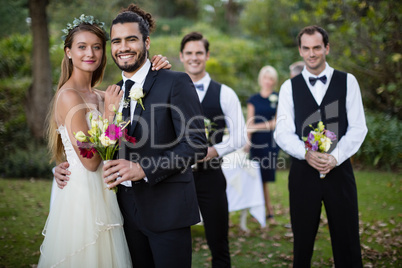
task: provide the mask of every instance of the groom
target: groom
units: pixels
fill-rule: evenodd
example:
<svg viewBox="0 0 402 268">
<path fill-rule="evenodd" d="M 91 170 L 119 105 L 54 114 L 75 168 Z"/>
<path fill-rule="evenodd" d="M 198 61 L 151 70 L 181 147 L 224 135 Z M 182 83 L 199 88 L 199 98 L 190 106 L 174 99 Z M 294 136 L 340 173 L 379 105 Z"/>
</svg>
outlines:
<svg viewBox="0 0 402 268">
<path fill-rule="evenodd" d="M 128 128 L 129 135 L 138 139 L 135 146 L 128 144 L 121 146 L 118 160 L 110 161 L 103 167 L 105 182 L 109 183 L 116 179 L 109 187 L 118 186 L 117 198 L 124 218 L 124 228 L 134 267 L 191 267 L 191 233 L 190 226 L 200 221 L 193 177 L 190 166 L 198 159 L 204 158 L 206 153 L 206 138 L 204 132 L 204 122 L 201 116 L 201 107 L 192 82 L 187 74 L 165 70 L 152 71 L 150 62 L 147 58 L 150 42 L 149 33 L 155 25 L 152 17 L 134 5 L 131 5 L 113 20 L 111 28 L 111 53 L 116 64 L 122 71 L 122 89 L 142 88 L 145 95 L 139 102 L 132 100 L 122 112 L 131 117 L 131 124 Z"/>
</svg>

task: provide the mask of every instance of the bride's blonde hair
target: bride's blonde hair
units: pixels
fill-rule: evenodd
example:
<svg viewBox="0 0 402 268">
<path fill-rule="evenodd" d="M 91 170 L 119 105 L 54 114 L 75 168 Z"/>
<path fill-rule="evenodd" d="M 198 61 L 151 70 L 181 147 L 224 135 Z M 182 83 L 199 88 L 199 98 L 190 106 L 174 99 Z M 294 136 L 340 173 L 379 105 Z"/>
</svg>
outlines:
<svg viewBox="0 0 402 268">
<path fill-rule="evenodd" d="M 55 95 L 52 100 L 46 121 L 47 125 L 47 133 L 48 146 L 51 157 L 50 162 L 55 161 L 57 165 L 65 160 L 64 148 L 60 136 L 57 132 L 58 126 L 55 117 L 56 96 L 59 90 L 68 80 L 71 76 L 73 71 L 73 62 L 67 57 L 66 48 L 71 48 L 75 35 L 80 32 L 85 31 L 93 33 L 101 39 L 102 41 L 103 52 L 101 64 L 93 73 L 91 83 L 91 87 L 93 87 L 101 82 L 103 78 L 105 67 L 106 69 L 106 43 L 108 36 L 100 25 L 83 22 L 70 30 L 69 30 L 64 42 L 64 56 L 61 65 L 61 74 Z"/>
</svg>

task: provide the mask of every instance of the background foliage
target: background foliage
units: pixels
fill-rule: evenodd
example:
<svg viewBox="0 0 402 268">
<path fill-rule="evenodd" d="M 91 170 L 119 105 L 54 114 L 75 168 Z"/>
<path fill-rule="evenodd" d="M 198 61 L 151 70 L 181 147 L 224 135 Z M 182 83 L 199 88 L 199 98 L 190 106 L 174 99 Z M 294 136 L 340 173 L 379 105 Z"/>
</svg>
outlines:
<svg viewBox="0 0 402 268">
<path fill-rule="evenodd" d="M 179 56 L 179 45 L 183 35 L 194 30 L 200 31 L 210 40 L 211 57 L 207 64 L 207 70 L 213 78 L 230 86 L 235 90 L 244 106 L 248 97 L 258 91 L 257 78 L 258 72 L 263 65 L 273 65 L 279 72 L 279 85 L 288 78 L 288 65 L 300 59 L 295 38 L 301 27 L 313 24 L 322 25 L 329 33 L 331 50 L 327 61 L 335 68 L 354 74 L 359 81 L 366 111 L 369 133 L 361 149 L 354 157 L 354 162 L 365 168 L 383 168 L 387 170 L 401 170 L 401 121 L 402 81 L 401 76 L 402 48 L 401 31 L 402 5 L 400 1 L 350 0 L 317 1 L 307 0 L 200 0 L 194 1 L 182 0 L 150 1 L 134 1 L 157 18 L 157 30 L 151 36 L 151 54 L 162 54 L 168 57 L 175 70 L 183 71 Z M 4 152 L 0 157 L 0 161 L 7 161 L 7 168 L 0 166 L 0 177 L 22 171 L 9 167 L 20 167 L 23 161 L 37 162 L 38 170 L 25 174 L 31 176 L 42 176 L 49 173 L 49 165 L 40 165 L 47 157 L 43 141 L 33 141 L 27 128 L 23 99 L 31 83 L 31 41 L 27 8 L 27 0 L 6 1 L 0 0 L 0 146 Z M 92 14 L 102 19 L 108 25 L 120 8 L 128 5 L 132 1 L 118 0 L 105 1 L 97 0 L 49 0 L 48 10 L 51 48 L 52 77 L 55 87 L 60 73 L 59 67 L 63 53 L 60 34 L 66 23 L 83 13 Z M 104 81 L 98 88 L 105 89 L 107 85 L 120 80 L 120 72 L 109 58 Z"/>
</svg>

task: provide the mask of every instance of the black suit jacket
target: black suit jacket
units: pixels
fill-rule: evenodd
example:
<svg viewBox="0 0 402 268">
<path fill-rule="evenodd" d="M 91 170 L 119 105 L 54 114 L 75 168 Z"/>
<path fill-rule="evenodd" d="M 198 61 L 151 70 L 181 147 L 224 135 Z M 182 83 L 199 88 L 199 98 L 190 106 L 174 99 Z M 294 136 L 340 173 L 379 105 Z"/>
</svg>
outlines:
<svg viewBox="0 0 402 268">
<path fill-rule="evenodd" d="M 145 95 L 143 102 L 145 110 L 138 103 L 135 109 L 133 121 L 129 129 L 129 134 L 137 139 L 135 146 L 126 143 L 119 151 L 120 157 L 140 164 L 146 175 L 148 182 L 133 183 L 133 196 L 137 210 L 143 225 L 151 231 L 163 231 L 185 227 L 195 224 L 200 221 L 197 200 L 191 166 L 197 159 L 201 159 L 207 154 L 207 143 L 205 135 L 201 106 L 192 81 L 188 75 L 184 73 L 165 70 L 154 71 L 150 70 L 145 80 L 143 88 Z"/>
</svg>

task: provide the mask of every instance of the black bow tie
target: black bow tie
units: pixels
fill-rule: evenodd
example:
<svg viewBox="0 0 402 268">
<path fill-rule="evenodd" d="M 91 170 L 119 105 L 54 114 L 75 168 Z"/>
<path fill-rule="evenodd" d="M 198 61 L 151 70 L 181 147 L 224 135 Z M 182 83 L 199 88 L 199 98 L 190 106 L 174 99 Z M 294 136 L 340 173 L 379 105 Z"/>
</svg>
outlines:
<svg viewBox="0 0 402 268">
<path fill-rule="evenodd" d="M 326 75 L 324 75 L 320 77 L 309 77 L 309 81 L 312 86 L 314 86 L 315 85 L 317 80 L 319 80 L 324 84 L 326 84 L 327 80 L 327 79 Z"/>
</svg>

